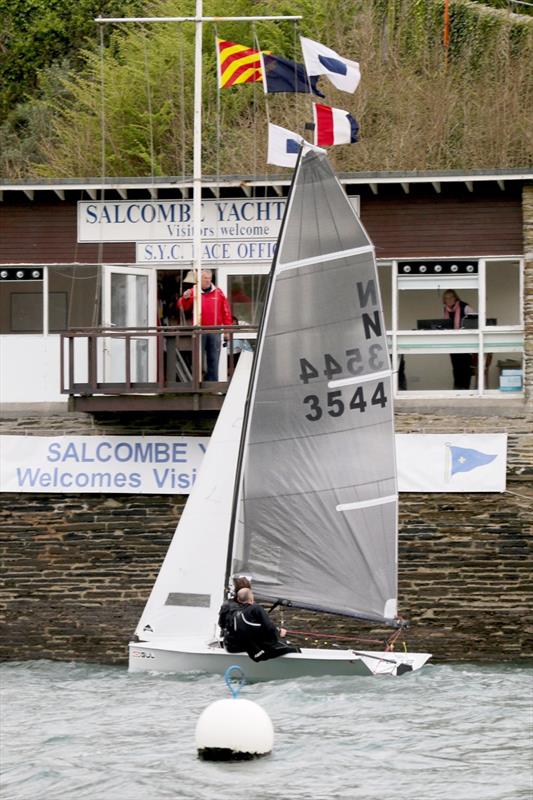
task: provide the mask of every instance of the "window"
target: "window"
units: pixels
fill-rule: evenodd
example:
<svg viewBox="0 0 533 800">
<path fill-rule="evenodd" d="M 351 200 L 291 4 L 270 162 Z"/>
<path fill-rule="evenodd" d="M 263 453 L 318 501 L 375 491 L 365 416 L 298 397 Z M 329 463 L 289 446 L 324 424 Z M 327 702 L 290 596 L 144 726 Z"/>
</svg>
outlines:
<svg viewBox="0 0 533 800">
<path fill-rule="evenodd" d="M 99 268 L 95 266 L 56 266 L 48 268 L 48 298 L 49 332 L 56 333 L 74 328 L 96 327 L 100 321 L 100 301 Z"/>
<path fill-rule="evenodd" d="M 522 380 L 523 331 L 522 288 L 523 263 L 519 258 L 477 258 L 479 259 L 401 260 L 378 264 L 378 272 L 398 396 L 438 393 L 442 396 L 508 394 L 521 390 Z M 451 289 L 462 301 L 460 319 L 444 313 L 443 294 Z"/>
<path fill-rule="evenodd" d="M 393 265 L 389 262 L 378 263 L 378 279 L 381 299 L 383 308 L 385 325 L 386 329 L 390 330 L 392 326 L 392 281 Z"/>
<path fill-rule="evenodd" d="M 496 318 L 498 326 L 520 325 L 521 319 L 520 260 L 514 260 L 502 261 L 489 260 L 485 261 L 486 280 L 486 318 Z"/>
<path fill-rule="evenodd" d="M 44 270 L 40 268 L 23 266 L 9 267 L 0 268 L 0 334 L 29 334 L 42 333 L 43 327 L 43 282 Z"/>
<path fill-rule="evenodd" d="M 30 334 L 57 333 L 73 328 L 94 327 L 100 323 L 100 268 L 95 266 L 36 266 L 19 265 L 0 267 L 0 334 Z"/>
<path fill-rule="evenodd" d="M 233 314 L 239 322 L 251 325 L 258 325 L 261 318 L 264 303 L 266 299 L 266 293 L 268 281 L 268 274 L 248 274 L 236 275 L 228 275 L 227 281 L 228 291 L 228 297 Z"/>
</svg>

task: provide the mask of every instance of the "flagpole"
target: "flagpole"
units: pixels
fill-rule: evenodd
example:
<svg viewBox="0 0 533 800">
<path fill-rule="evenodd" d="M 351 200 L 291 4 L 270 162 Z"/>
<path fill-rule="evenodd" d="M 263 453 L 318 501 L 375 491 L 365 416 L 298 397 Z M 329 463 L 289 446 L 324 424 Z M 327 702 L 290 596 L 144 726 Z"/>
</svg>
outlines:
<svg viewBox="0 0 533 800">
<path fill-rule="evenodd" d="M 193 124 L 193 267 L 196 277 L 196 289 L 193 293 L 194 298 L 193 325 L 201 325 L 201 278 L 202 264 L 201 241 L 201 226 L 202 208 L 201 204 L 202 176 L 201 148 L 202 144 L 202 36 L 203 32 L 202 11 L 203 0 L 196 0 L 195 43 L 194 111 Z"/>
<path fill-rule="evenodd" d="M 193 324 L 201 325 L 201 272 L 202 268 L 201 239 L 201 226 L 202 208 L 201 204 L 202 176 L 201 146 L 202 140 L 202 46 L 203 22 L 241 21 L 245 22 L 264 21 L 294 21 L 303 19 L 301 15 L 253 16 L 222 17 L 202 16 L 203 6 L 203 0 L 196 0 L 196 12 L 194 17 L 97 17 L 94 22 L 101 24 L 108 23 L 162 23 L 195 22 L 195 78 L 194 83 L 193 156 L 193 269 L 196 275 L 196 289 L 194 293 Z"/>
</svg>

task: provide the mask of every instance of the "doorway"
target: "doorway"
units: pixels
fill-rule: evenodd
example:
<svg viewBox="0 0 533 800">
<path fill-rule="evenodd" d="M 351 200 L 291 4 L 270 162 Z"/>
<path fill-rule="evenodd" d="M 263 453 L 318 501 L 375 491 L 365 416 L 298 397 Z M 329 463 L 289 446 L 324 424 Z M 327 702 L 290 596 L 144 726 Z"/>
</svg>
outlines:
<svg viewBox="0 0 533 800">
<path fill-rule="evenodd" d="M 103 265 L 103 286 L 102 321 L 105 328 L 126 328 L 138 329 L 155 327 L 157 322 L 156 305 L 156 273 L 153 268 L 125 267 Z M 117 335 L 107 337 L 103 339 L 104 357 L 104 381 L 112 383 L 124 383 L 127 378 L 126 362 L 130 364 L 130 381 L 137 383 L 155 382 L 157 373 L 156 342 L 155 336 L 136 335 L 128 339 L 117 331 Z M 125 351 L 129 342 L 129 352 Z"/>
</svg>

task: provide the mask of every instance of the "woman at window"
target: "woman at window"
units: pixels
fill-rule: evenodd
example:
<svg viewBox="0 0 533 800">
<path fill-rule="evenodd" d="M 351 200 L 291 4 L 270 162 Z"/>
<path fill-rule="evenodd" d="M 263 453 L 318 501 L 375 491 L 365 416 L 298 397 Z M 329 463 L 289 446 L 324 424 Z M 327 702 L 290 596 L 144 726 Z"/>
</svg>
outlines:
<svg viewBox="0 0 533 800">
<path fill-rule="evenodd" d="M 465 316 L 476 313 L 466 302 L 462 301 L 454 290 L 446 290 L 443 295 L 444 319 L 452 319 L 453 329 L 460 329 Z M 452 365 L 454 384 L 454 389 L 469 389 L 472 375 L 472 357 L 470 353 L 451 353 L 450 357 Z"/>
</svg>

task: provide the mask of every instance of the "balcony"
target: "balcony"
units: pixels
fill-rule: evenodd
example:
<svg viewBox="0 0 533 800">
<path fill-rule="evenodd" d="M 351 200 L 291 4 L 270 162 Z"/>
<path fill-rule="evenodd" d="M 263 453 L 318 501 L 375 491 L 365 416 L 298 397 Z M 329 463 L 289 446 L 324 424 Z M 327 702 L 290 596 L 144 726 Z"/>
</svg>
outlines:
<svg viewBox="0 0 533 800">
<path fill-rule="evenodd" d="M 69 409 L 73 411 L 95 412 L 116 411 L 218 411 L 221 407 L 240 351 L 246 339 L 255 337 L 258 328 L 235 326 L 179 326 L 147 328 L 100 328 L 72 330 L 61 334 L 60 353 L 61 393 L 69 396 Z M 208 334 L 217 334 L 223 341 L 219 366 L 220 381 L 202 381 L 202 337 Z"/>
</svg>

